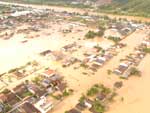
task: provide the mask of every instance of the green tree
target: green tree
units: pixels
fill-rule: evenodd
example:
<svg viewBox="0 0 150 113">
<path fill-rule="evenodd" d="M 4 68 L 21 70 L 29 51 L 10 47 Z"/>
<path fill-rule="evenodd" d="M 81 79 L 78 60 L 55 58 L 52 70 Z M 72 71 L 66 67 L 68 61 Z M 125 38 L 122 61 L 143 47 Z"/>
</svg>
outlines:
<svg viewBox="0 0 150 113">
<path fill-rule="evenodd" d="M 91 39 L 95 37 L 96 35 L 97 34 L 93 31 L 88 31 L 88 33 L 84 36 L 88 39 Z"/>
<path fill-rule="evenodd" d="M 95 100 L 93 104 L 93 108 L 95 112 L 96 111 L 98 113 L 104 113 L 105 111 L 105 106 L 103 106 L 99 100 Z"/>
</svg>

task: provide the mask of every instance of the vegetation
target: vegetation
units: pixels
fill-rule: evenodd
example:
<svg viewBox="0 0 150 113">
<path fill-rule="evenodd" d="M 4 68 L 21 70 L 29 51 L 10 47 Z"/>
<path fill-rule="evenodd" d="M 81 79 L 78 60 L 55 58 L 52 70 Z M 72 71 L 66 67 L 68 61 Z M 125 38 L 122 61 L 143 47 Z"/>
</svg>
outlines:
<svg viewBox="0 0 150 113">
<path fill-rule="evenodd" d="M 99 84 L 95 84 L 94 86 L 90 88 L 87 92 L 87 96 L 93 96 L 99 93 L 101 93 L 106 94 L 106 95 L 110 93 L 112 91 L 110 89 L 105 87 L 105 86 L 100 84 L 99 86 Z"/>
<path fill-rule="evenodd" d="M 85 95 L 82 95 L 79 100 L 80 103 L 83 104 L 84 104 L 84 100 L 86 99 Z"/>
<path fill-rule="evenodd" d="M 123 82 L 121 81 L 117 82 L 115 82 L 114 85 L 115 88 L 121 88 L 123 86 Z"/>
<path fill-rule="evenodd" d="M 10 92 L 10 90 L 6 89 L 5 89 L 1 92 L 4 94 L 6 94 Z"/>
<path fill-rule="evenodd" d="M 143 51 L 146 53 L 150 53 L 150 48 L 145 47 L 144 49 L 143 47 Z"/>
<path fill-rule="evenodd" d="M 40 84 L 42 80 L 43 79 L 39 76 L 37 77 L 36 77 L 31 81 L 40 86 L 42 84 Z"/>
<path fill-rule="evenodd" d="M 113 42 L 117 44 L 121 39 L 117 37 L 108 37 L 108 39 L 113 41 Z"/>
<path fill-rule="evenodd" d="M 96 95 L 99 91 L 99 88 L 94 86 L 92 88 L 87 91 L 87 96 L 92 96 Z"/>
<path fill-rule="evenodd" d="M 130 75 L 141 76 L 141 72 L 137 69 L 138 68 L 132 67 L 130 71 Z"/>
<path fill-rule="evenodd" d="M 80 66 L 86 69 L 86 68 L 90 67 L 84 63 L 81 63 Z"/>
<path fill-rule="evenodd" d="M 65 97 L 70 95 L 68 91 L 66 89 L 63 93 L 64 98 Z"/>
<path fill-rule="evenodd" d="M 115 99 L 114 98 L 117 94 L 113 91 L 106 87 L 102 84 L 96 84 L 92 86 L 87 92 L 86 96 L 84 95 L 81 96 L 79 100 L 80 104 L 84 104 L 85 100 L 89 98 L 90 95 L 91 105 L 92 103 L 92 108 L 90 110 L 91 112 L 100 113 L 104 113 L 106 110 L 108 104 L 107 103 L 111 102 Z M 98 98 L 99 96 L 101 97 L 99 98 Z M 99 99 L 102 98 L 104 99 Z M 91 99 L 92 97 L 92 101 Z"/>
<path fill-rule="evenodd" d="M 150 17 L 150 9 L 149 4 L 150 6 L 150 0 L 113 0 L 113 2 L 111 4 L 103 6 L 100 6 L 98 9 L 98 11 L 102 11 L 108 13 L 119 14 L 128 15 L 139 16 Z"/>
<path fill-rule="evenodd" d="M 26 4 L 42 4 L 51 5 L 58 6 L 56 5 L 67 7 L 84 8 L 91 8 L 91 6 L 89 5 L 85 5 L 80 3 L 76 4 L 72 4 L 72 2 L 75 0 L 11 0 L 11 2 L 28 3 Z M 10 0 L 3 0 L 6 1 L 10 2 Z"/>
<path fill-rule="evenodd" d="M 86 35 L 84 36 L 88 39 L 92 39 L 96 37 L 96 36 L 100 37 L 104 35 L 104 30 L 99 30 L 98 32 L 90 31 L 92 30 L 88 31 Z"/>
<path fill-rule="evenodd" d="M 4 113 L 7 112 L 13 108 L 8 104 L 4 104 Z"/>
<path fill-rule="evenodd" d="M 64 90 L 62 95 L 65 97 L 71 95 L 73 92 L 73 90 L 71 89 L 67 90 Z"/>
<path fill-rule="evenodd" d="M 98 52 L 104 49 L 98 45 L 97 45 L 93 47 L 96 49 L 97 49 Z"/>
<path fill-rule="evenodd" d="M 91 39 L 95 37 L 96 35 L 97 34 L 93 31 L 88 31 L 88 33 L 84 36 L 88 39 Z"/>
<path fill-rule="evenodd" d="M 25 97 L 32 96 L 34 95 L 30 92 L 28 91 L 24 93 L 23 93 L 22 97 Z"/>
<path fill-rule="evenodd" d="M 62 95 L 59 94 L 57 95 L 50 94 L 53 98 L 57 100 L 61 100 L 62 99 Z"/>
<path fill-rule="evenodd" d="M 95 34 L 100 37 L 104 35 L 104 30 L 100 30 Z"/>
<path fill-rule="evenodd" d="M 95 112 L 100 113 L 104 113 L 105 111 L 105 106 L 103 106 L 99 100 L 95 100 L 92 107 Z"/>
<path fill-rule="evenodd" d="M 111 0 L 114 1 L 110 4 L 100 6 L 96 9 L 100 12 L 102 12 L 116 14 L 126 15 L 139 16 L 150 17 L 150 0 Z M 73 4 L 72 2 L 76 1 L 74 0 L 11 0 L 13 2 L 25 3 L 36 4 L 40 4 L 53 5 L 57 6 L 57 5 L 66 7 L 85 8 L 94 8 L 94 7 L 90 5 L 86 5 L 82 3 Z M 3 0 L 3 1 L 7 1 L 10 2 L 10 0 Z M 95 0 L 93 2 L 94 4 Z"/>
<path fill-rule="evenodd" d="M 112 72 L 109 68 L 107 71 L 108 76 L 109 75 L 113 73 Z"/>
<path fill-rule="evenodd" d="M 111 102 L 114 101 L 114 97 L 118 94 L 116 92 L 112 92 L 108 99 L 110 103 Z"/>
</svg>

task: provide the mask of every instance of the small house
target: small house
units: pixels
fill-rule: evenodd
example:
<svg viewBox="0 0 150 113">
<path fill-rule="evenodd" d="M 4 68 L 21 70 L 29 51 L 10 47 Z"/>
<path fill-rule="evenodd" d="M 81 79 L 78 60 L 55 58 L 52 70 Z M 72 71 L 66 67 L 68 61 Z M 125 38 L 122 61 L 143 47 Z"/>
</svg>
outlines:
<svg viewBox="0 0 150 113">
<path fill-rule="evenodd" d="M 82 113 L 80 111 L 74 108 L 68 111 L 66 112 L 69 113 Z"/>
<path fill-rule="evenodd" d="M 46 113 L 52 109 L 53 107 L 53 103 L 52 102 L 47 100 L 46 97 L 42 96 L 44 97 L 41 97 L 39 101 L 34 104 L 35 107 L 42 113 Z"/>
<path fill-rule="evenodd" d="M 45 77 L 48 78 L 56 74 L 56 72 L 54 70 L 50 69 L 47 70 L 43 73 L 41 74 Z"/>
<path fill-rule="evenodd" d="M 117 29 L 109 29 L 105 31 L 104 34 L 105 39 L 106 38 L 113 37 L 117 38 L 122 39 L 123 36 L 122 35 Z"/>
<path fill-rule="evenodd" d="M 19 107 L 19 111 L 21 111 L 21 113 L 41 113 L 38 109 L 33 106 L 35 105 L 30 104 L 32 103 L 26 102 L 24 104 Z"/>
<path fill-rule="evenodd" d="M 32 93 L 32 94 L 37 96 L 38 97 L 44 96 L 43 95 L 47 92 L 43 89 L 40 89 L 37 85 L 33 84 L 28 84 L 27 87 L 28 91 Z"/>
</svg>

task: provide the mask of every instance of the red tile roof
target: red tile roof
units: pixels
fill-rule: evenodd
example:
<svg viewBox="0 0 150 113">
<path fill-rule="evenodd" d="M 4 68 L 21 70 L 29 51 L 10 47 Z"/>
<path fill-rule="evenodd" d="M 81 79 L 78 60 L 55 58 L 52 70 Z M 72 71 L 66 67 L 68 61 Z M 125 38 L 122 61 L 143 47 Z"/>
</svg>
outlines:
<svg viewBox="0 0 150 113">
<path fill-rule="evenodd" d="M 55 71 L 51 69 L 49 69 L 45 72 L 44 73 L 44 74 L 49 75 L 51 75 L 55 73 Z"/>
</svg>

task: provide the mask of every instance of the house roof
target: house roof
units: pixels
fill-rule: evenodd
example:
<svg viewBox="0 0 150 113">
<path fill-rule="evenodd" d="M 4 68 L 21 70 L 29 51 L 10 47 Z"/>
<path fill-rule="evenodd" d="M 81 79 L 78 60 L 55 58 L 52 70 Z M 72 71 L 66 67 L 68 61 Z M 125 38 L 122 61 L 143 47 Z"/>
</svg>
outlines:
<svg viewBox="0 0 150 113">
<path fill-rule="evenodd" d="M 44 95 L 45 91 L 44 89 L 40 89 L 37 85 L 33 84 L 29 84 L 28 87 L 28 89 L 32 89 L 30 90 L 34 91 L 35 94 L 40 97 Z"/>
<path fill-rule="evenodd" d="M 70 110 L 69 109 L 68 113 L 81 113 L 81 112 L 74 108 Z"/>
<path fill-rule="evenodd" d="M 91 104 L 92 106 L 93 102 L 93 101 L 87 98 L 86 97 L 85 102 Z"/>
<path fill-rule="evenodd" d="M 84 104 L 80 103 L 78 103 L 78 105 L 77 103 L 75 107 L 80 110 L 84 110 L 86 107 Z"/>
<path fill-rule="evenodd" d="M 97 99 L 101 100 L 105 99 L 106 95 L 104 93 L 100 93 L 97 95 Z"/>
<path fill-rule="evenodd" d="M 13 106 L 14 105 L 18 102 L 19 102 L 19 99 L 14 93 L 10 92 L 7 94 L 5 94 L 7 99 L 6 100 L 7 103 Z"/>
<path fill-rule="evenodd" d="M 56 60 L 62 60 L 62 59 L 64 56 L 64 54 L 60 51 L 52 51 L 52 55 L 54 56 Z"/>
<path fill-rule="evenodd" d="M 65 83 L 61 83 L 60 85 L 59 83 L 57 87 L 59 88 L 59 90 L 64 91 L 67 86 L 67 84 Z"/>
<path fill-rule="evenodd" d="M 122 72 L 123 73 L 128 67 L 121 65 L 118 67 L 118 70 Z"/>
<path fill-rule="evenodd" d="M 5 94 L 0 94 L 0 100 L 2 103 L 8 100 L 7 99 L 7 98 Z"/>
<path fill-rule="evenodd" d="M 57 74 L 56 74 L 50 77 L 51 82 L 52 81 L 55 81 L 63 79 L 61 78 L 63 77 Z"/>
<path fill-rule="evenodd" d="M 23 77 L 26 76 L 22 73 L 18 71 L 15 71 L 14 74 L 15 76 L 19 77 Z"/>
<path fill-rule="evenodd" d="M 24 84 L 21 84 L 19 85 L 14 88 L 13 89 L 14 92 L 20 94 L 24 92 L 24 90 L 25 92 L 27 88 L 26 87 Z"/>
<path fill-rule="evenodd" d="M 44 56 L 51 53 L 51 50 L 46 50 L 42 52 L 41 51 L 40 55 Z"/>
<path fill-rule="evenodd" d="M 41 84 L 45 87 L 48 87 L 50 85 L 51 81 L 52 80 L 46 79 L 44 79 Z"/>
<path fill-rule="evenodd" d="M 66 45 L 62 48 L 67 49 L 74 47 L 75 45 L 76 47 L 76 42 L 74 42 L 74 43 Z"/>
<path fill-rule="evenodd" d="M 21 108 L 22 112 L 25 113 L 42 113 L 31 104 L 27 102 L 25 103 L 21 106 Z"/>
<path fill-rule="evenodd" d="M 51 75 L 55 73 L 55 71 L 51 69 L 48 69 L 48 70 L 44 72 L 44 74 L 48 75 L 52 76 Z"/>
</svg>

